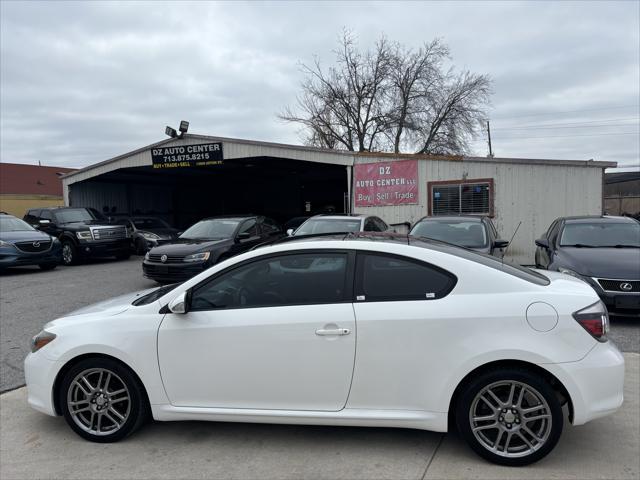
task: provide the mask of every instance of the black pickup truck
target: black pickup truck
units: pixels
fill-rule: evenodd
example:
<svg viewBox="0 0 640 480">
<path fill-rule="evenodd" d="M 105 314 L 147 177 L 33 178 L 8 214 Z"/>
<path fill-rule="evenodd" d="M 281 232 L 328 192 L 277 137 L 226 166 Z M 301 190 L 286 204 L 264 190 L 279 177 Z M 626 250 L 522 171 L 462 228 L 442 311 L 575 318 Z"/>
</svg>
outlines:
<svg viewBox="0 0 640 480">
<path fill-rule="evenodd" d="M 64 265 L 73 265 L 82 259 L 100 257 L 115 257 L 119 259 L 127 259 L 130 255 L 130 242 L 129 233 L 124 226 L 112 224 L 95 210 L 87 208 L 65 207 L 55 207 L 51 208 L 44 208 L 30 209 L 24 217 L 24 221 L 44 232 L 59 239 L 62 245 L 62 260 Z"/>
</svg>

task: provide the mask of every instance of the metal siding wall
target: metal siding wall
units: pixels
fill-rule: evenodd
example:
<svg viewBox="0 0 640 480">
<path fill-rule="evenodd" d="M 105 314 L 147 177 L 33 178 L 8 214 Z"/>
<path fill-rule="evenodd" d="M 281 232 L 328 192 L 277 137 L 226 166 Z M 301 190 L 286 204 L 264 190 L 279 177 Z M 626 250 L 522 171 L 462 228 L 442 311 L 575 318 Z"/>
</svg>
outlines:
<svg viewBox="0 0 640 480">
<path fill-rule="evenodd" d="M 376 215 L 391 223 L 406 221 L 413 223 L 427 214 L 427 182 L 432 181 L 483 178 L 494 178 L 495 215 L 493 220 L 500 235 L 509 240 L 521 220 L 521 225 L 507 255 L 508 259 L 521 264 L 534 264 L 535 241 L 557 217 L 573 215 L 600 215 L 602 206 L 602 168 L 560 165 L 539 165 L 439 160 L 419 160 L 418 172 L 420 185 L 419 204 L 415 205 L 354 208 L 354 212 Z M 355 163 L 370 163 L 376 161 L 389 161 L 388 157 L 376 159 L 357 159 Z"/>
<path fill-rule="evenodd" d="M 71 206 L 82 207 L 90 207 L 94 208 L 100 212 L 103 212 L 103 207 L 106 206 L 110 209 L 115 206 L 117 213 L 128 212 L 128 202 L 126 186 L 122 184 L 91 182 L 84 182 L 71 185 L 70 196 L 70 200 Z"/>
</svg>

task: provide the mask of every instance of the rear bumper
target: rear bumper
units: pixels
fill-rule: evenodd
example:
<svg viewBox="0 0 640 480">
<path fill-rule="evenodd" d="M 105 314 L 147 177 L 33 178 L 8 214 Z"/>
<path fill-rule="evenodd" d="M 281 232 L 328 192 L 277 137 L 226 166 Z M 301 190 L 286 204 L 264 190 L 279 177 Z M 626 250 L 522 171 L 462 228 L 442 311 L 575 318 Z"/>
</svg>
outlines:
<svg viewBox="0 0 640 480">
<path fill-rule="evenodd" d="M 624 372 L 624 358 L 617 348 L 611 341 L 603 343 L 598 343 L 581 361 L 556 364 L 549 364 L 541 365 L 553 374 L 564 385 L 568 392 L 573 406 L 573 425 L 580 425 L 590 421 L 613 413 L 620 408 L 623 402 Z"/>
</svg>

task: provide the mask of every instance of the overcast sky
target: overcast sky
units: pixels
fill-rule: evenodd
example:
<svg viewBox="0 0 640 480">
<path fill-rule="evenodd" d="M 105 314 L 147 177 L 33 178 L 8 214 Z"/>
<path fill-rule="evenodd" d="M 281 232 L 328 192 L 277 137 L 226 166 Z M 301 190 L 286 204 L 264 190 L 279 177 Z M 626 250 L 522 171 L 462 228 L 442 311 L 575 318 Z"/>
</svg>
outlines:
<svg viewBox="0 0 640 480">
<path fill-rule="evenodd" d="M 343 27 L 352 30 L 366 48 L 382 33 L 413 48 L 439 36 L 450 46 L 454 67 L 489 74 L 495 81 L 490 115 L 495 156 L 618 161 L 620 166 L 639 166 L 640 1 L 617 2 L 578 2 L 310 3 L 205 3 L 0 2 L 0 78 L 0 161 L 82 167 L 163 139 L 165 125 L 177 126 L 181 119 L 190 120 L 192 133 L 299 144 L 301 139 L 294 125 L 281 123 L 276 117 L 285 105 L 294 103 L 300 79 L 299 62 L 308 62 L 317 54 L 326 65 L 333 61 L 331 52 Z M 486 139 L 480 138 L 474 145 L 474 154 L 487 155 Z"/>
</svg>

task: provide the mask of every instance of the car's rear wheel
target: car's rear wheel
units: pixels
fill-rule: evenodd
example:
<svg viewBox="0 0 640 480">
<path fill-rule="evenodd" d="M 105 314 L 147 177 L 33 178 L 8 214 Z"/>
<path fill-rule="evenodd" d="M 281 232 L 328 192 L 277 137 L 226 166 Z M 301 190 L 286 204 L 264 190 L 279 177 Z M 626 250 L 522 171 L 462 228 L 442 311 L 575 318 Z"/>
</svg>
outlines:
<svg viewBox="0 0 640 480">
<path fill-rule="evenodd" d="M 140 256 L 145 255 L 145 254 L 148 249 L 146 243 L 147 242 L 143 239 L 139 238 L 135 240 L 135 249 L 136 255 Z"/>
<path fill-rule="evenodd" d="M 514 368 L 486 372 L 472 379 L 464 388 L 459 397 L 456 408 L 456 425 L 461 435 L 474 451 L 486 459 L 499 464 L 514 466 L 528 465 L 539 460 L 548 454 L 555 446 L 561 434 L 563 426 L 562 408 L 554 390 L 547 381 L 530 371 Z"/>
<path fill-rule="evenodd" d="M 149 415 L 147 402 L 144 390 L 138 379 L 125 367 L 116 361 L 103 358 L 88 358 L 73 366 L 65 375 L 59 393 L 59 403 L 62 407 L 64 417 L 71 428 L 79 435 L 88 440 L 101 443 L 114 442 L 126 437 L 139 428 Z"/>
<path fill-rule="evenodd" d="M 62 241 L 62 256 L 63 264 L 67 266 L 72 265 L 76 263 L 76 249 L 73 243 L 69 240 Z"/>
</svg>

